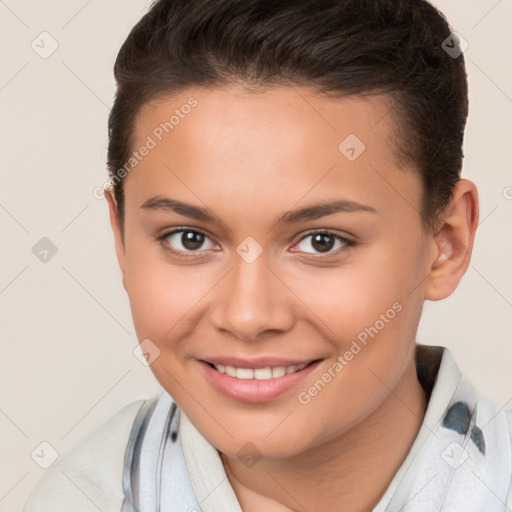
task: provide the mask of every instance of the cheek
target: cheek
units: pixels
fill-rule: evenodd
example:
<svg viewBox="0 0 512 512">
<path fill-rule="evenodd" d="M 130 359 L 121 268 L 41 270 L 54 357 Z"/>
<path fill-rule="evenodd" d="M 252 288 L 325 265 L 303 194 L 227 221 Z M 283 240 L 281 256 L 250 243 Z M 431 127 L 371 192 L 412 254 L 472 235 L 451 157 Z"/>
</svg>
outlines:
<svg viewBox="0 0 512 512">
<path fill-rule="evenodd" d="M 329 340 L 336 353 L 343 357 L 342 371 L 332 371 L 336 376 L 321 394 L 314 401 L 315 416 L 323 417 L 325 411 L 329 411 L 329 404 L 339 399 L 344 401 L 343 415 L 353 414 L 355 419 L 357 415 L 376 407 L 388 392 L 387 387 L 380 383 L 379 378 L 392 388 L 406 367 L 410 359 L 422 306 L 421 292 L 412 293 L 422 272 L 423 265 L 421 251 L 414 251 L 396 242 L 370 249 L 348 265 L 296 279 L 294 289 L 299 297 L 304 297 L 312 321 L 321 328 L 325 338 Z"/>
<path fill-rule="evenodd" d="M 140 243 L 127 244 L 126 273 L 126 283 L 134 323 L 139 339 L 149 338 L 161 341 L 178 337 L 190 321 L 189 317 L 194 316 L 194 308 L 213 286 L 211 271 L 207 270 L 208 266 L 180 265 L 173 264 L 167 259 L 163 249 L 158 248 L 158 244 L 146 244 Z"/>
<path fill-rule="evenodd" d="M 401 330 L 413 319 L 406 315 L 396 315 L 397 307 L 404 311 L 416 308 L 417 297 L 409 292 L 416 286 L 416 278 L 420 274 L 415 255 L 406 253 L 389 244 L 388 248 L 383 245 L 360 252 L 360 258 L 356 252 L 350 262 L 335 268 L 316 269 L 288 275 L 284 279 L 302 301 L 304 305 L 303 311 L 317 326 L 321 327 L 323 334 L 335 344 L 339 350 L 346 350 L 346 345 L 377 322 L 379 327 L 385 322 L 386 330 Z"/>
</svg>

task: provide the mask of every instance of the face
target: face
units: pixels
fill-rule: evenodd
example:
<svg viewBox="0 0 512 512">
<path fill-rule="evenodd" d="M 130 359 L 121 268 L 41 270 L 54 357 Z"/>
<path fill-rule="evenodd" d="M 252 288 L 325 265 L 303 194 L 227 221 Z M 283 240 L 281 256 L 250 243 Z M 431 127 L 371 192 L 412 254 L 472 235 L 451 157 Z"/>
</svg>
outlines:
<svg viewBox="0 0 512 512">
<path fill-rule="evenodd" d="M 257 94 L 234 86 L 210 90 L 194 89 L 147 104 L 137 119 L 133 149 L 139 153 L 124 183 L 125 199 L 124 246 L 114 219 L 119 260 L 138 338 L 155 358 L 150 367 L 156 377 L 198 429 L 219 450 L 234 457 L 248 441 L 265 457 L 286 457 L 306 451 L 347 432 L 379 410 L 396 387 L 406 379 L 415 379 L 411 370 L 416 332 L 425 295 L 425 280 L 436 248 L 420 220 L 421 187 L 416 171 L 399 166 L 391 138 L 395 128 L 386 96 L 327 98 L 304 88 L 278 87 Z M 111 218 L 115 219 L 115 205 L 110 197 Z"/>
</svg>

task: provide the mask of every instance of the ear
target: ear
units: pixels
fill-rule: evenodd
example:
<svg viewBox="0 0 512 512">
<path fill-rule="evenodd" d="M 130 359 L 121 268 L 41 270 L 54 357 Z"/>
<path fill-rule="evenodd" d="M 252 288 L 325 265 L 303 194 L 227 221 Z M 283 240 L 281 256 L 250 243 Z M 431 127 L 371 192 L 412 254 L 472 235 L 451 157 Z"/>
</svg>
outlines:
<svg viewBox="0 0 512 512">
<path fill-rule="evenodd" d="M 462 179 L 455 185 L 450 202 L 442 213 L 432 238 L 434 246 L 433 257 L 430 273 L 425 283 L 425 298 L 434 301 L 444 299 L 453 293 L 468 268 L 471 256 L 475 234 L 479 218 L 478 193 L 475 185 L 470 180 Z"/>
<path fill-rule="evenodd" d="M 126 258 L 123 233 L 119 218 L 116 200 L 112 186 L 104 189 L 105 197 L 107 201 L 109 210 L 110 222 L 114 237 L 116 253 L 122 276 L 122 280 L 125 290 L 127 290 L 126 281 Z"/>
</svg>

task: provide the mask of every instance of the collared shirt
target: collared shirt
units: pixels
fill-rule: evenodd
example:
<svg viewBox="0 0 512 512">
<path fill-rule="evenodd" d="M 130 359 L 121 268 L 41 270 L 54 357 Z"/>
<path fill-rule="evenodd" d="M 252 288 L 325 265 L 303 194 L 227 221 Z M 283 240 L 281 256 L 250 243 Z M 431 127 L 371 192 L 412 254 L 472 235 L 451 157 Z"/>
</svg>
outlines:
<svg viewBox="0 0 512 512">
<path fill-rule="evenodd" d="M 99 509 L 105 512 L 120 512 L 125 496 L 122 484 L 126 449 L 134 421 L 145 401 L 137 401 L 126 406 L 88 438 L 49 469 L 32 493 L 23 512 L 95 512 Z M 431 394 L 423 422 L 407 456 L 373 512 L 385 512 L 389 507 L 413 465 L 435 428 L 445 416 L 461 377 L 461 373 L 448 349 L 436 351 L 429 347 L 418 345 L 416 355 L 417 374 L 421 384 Z M 202 512 L 243 512 L 226 475 L 219 453 L 200 433 L 182 411 L 179 423 L 179 436 L 188 474 L 193 491 Z M 507 412 L 508 432 L 512 440 L 512 412 Z M 512 510 L 512 481 L 506 505 Z"/>
</svg>

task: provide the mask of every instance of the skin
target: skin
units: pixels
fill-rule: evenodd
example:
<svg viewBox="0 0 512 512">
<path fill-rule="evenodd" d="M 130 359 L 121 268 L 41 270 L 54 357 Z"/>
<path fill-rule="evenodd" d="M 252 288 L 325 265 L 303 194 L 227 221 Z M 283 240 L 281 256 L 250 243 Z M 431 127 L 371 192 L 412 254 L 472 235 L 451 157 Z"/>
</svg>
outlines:
<svg viewBox="0 0 512 512">
<path fill-rule="evenodd" d="M 398 161 L 391 137 L 395 129 L 387 96 L 328 98 L 306 88 L 277 87 L 256 93 L 235 85 L 214 89 L 191 88 L 173 97 L 161 98 L 146 105 L 137 118 L 133 148 L 139 148 L 155 128 L 193 95 L 199 104 L 125 177 L 124 240 L 112 191 L 106 193 L 123 283 L 129 297 L 138 340 L 150 339 L 162 352 L 151 365 L 154 375 L 200 432 L 219 451 L 229 479 L 244 511 L 369 511 L 378 502 L 410 449 L 425 414 L 426 398 L 416 376 L 414 354 L 416 332 L 425 300 L 439 300 L 451 295 L 468 267 L 478 218 L 476 185 L 465 179 L 456 184 L 451 201 L 433 232 L 426 231 L 419 214 L 422 194 L 418 173 Z M 224 396 L 207 380 L 197 359 L 228 355 L 244 358 L 269 356 L 321 361 L 320 365 L 293 389 L 268 402 L 246 403 Z M 403 307 L 321 391 L 304 405 L 297 398 L 325 373 L 359 335 L 397 302 Z M 276 224 L 276 219 L 288 211 L 335 199 L 353 200 L 376 210 L 341 212 L 288 225 Z M 171 211 L 145 209 L 140 206 L 154 196 L 168 197 L 211 210 L 224 224 L 193 219 Z M 208 236 L 197 250 L 183 244 L 180 232 L 160 242 L 158 236 L 180 227 L 199 230 Z M 356 134 L 367 149 L 352 163 L 337 148 L 349 134 Z M 248 264 L 235 250 L 250 235 L 264 250 L 254 262 Z M 330 231 L 354 242 L 351 246 L 329 238 L 325 250 L 315 242 L 310 230 Z M 250 440 L 261 458 L 250 468 L 236 454 Z M 189 257 L 180 260 L 165 249 L 166 243 Z"/>
</svg>

